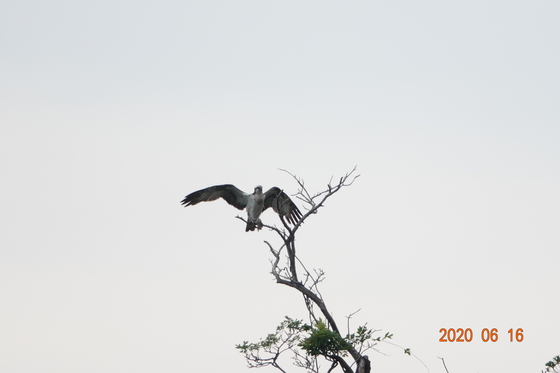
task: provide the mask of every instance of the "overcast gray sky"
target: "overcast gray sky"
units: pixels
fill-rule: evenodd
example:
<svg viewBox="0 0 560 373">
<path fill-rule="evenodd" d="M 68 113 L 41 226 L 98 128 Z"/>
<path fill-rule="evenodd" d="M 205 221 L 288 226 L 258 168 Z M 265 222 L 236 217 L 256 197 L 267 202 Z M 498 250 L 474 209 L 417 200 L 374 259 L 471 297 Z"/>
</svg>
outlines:
<svg viewBox="0 0 560 373">
<path fill-rule="evenodd" d="M 336 319 L 344 325 L 346 315 L 361 309 L 352 322 L 391 332 L 397 344 L 409 348 L 434 373 L 444 372 L 441 356 L 451 373 L 539 372 L 553 356 L 560 354 L 559 286 L 560 200 L 560 4 L 556 1 L 190 1 L 3 1 L 0 27 L 0 372 L 224 372 L 249 371 L 234 345 L 245 340 L 255 341 L 272 331 L 285 315 L 305 319 L 305 308 L 299 295 L 274 283 L 269 266 L 270 254 L 262 240 L 276 240 L 272 232 L 245 233 L 237 211 L 221 201 L 184 208 L 178 203 L 187 193 L 214 184 L 231 183 L 248 192 L 257 184 L 296 193 L 297 185 L 280 167 L 303 178 L 311 192 L 322 190 L 333 175 L 337 179 L 357 165 L 361 178 L 334 198 L 299 231 L 298 252 L 309 268 L 322 268 L 328 276 L 321 290 Z M 427 372 L 423 364 L 391 345 L 383 344 L 369 354 L 375 372 Z M 471 343 L 439 343 L 440 328 L 472 328 L 475 337 Z M 499 328 L 499 342 L 483 343 L 479 338 L 482 328 Z M 506 330 L 524 328 L 525 341 L 510 343 Z M 273 212 L 264 213 L 265 224 L 279 223 Z"/>
</svg>

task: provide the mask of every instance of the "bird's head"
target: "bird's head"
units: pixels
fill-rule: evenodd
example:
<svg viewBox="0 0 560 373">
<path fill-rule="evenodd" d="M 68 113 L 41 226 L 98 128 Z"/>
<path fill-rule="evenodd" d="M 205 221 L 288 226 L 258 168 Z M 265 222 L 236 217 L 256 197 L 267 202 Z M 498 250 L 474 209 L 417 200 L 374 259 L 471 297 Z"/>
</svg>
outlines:
<svg viewBox="0 0 560 373">
<path fill-rule="evenodd" d="M 263 187 L 259 185 L 257 185 L 254 190 L 254 193 L 262 193 Z"/>
</svg>

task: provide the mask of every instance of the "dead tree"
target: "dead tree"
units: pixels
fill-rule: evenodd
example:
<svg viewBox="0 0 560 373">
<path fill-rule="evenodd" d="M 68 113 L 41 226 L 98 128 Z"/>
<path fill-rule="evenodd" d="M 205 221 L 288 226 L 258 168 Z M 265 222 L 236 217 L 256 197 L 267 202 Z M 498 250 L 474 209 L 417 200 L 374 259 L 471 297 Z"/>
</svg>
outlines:
<svg viewBox="0 0 560 373">
<path fill-rule="evenodd" d="M 306 211 L 301 219 L 291 228 L 281 215 L 282 227 L 263 225 L 280 236 L 282 244 L 276 249 L 270 242 L 264 241 L 273 256 L 271 272 L 277 283 L 294 289 L 302 295 L 309 317 L 309 323 L 287 317 L 278 327 L 275 332 L 256 343 L 245 342 L 236 346 L 244 354 L 250 367 L 273 366 L 283 372 L 286 372 L 280 365 L 279 358 L 283 353 L 292 352 L 295 365 L 305 369 L 309 372 L 319 373 L 320 364 L 317 357 L 323 357 L 330 365 L 326 373 L 333 371 L 336 367 L 340 367 L 344 373 L 354 373 L 353 365 L 358 373 L 370 373 L 370 364 L 367 356 L 362 353 L 373 347 L 377 342 L 392 337 L 389 333 L 382 337 L 373 338 L 373 334 L 379 331 L 370 329 L 365 325 L 358 328 L 356 332 L 350 333 L 348 320 L 348 334 L 343 334 L 338 324 L 329 311 L 318 286 L 323 281 L 325 273 L 321 270 L 308 270 L 298 257 L 296 247 L 296 233 L 307 219 L 317 213 L 327 200 L 343 188 L 352 185 L 358 176 L 355 168 L 339 179 L 336 184 L 329 182 L 326 189 L 316 194 L 310 194 L 302 180 L 288 172 L 296 181 L 299 187 L 295 197 L 305 204 Z M 351 361 L 347 361 L 350 354 Z"/>
</svg>

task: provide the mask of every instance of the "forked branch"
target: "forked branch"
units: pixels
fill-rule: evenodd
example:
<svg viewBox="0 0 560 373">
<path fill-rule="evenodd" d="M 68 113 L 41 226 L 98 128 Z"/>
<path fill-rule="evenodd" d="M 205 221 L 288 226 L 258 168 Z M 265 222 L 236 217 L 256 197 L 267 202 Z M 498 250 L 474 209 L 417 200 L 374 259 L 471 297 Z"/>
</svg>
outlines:
<svg viewBox="0 0 560 373">
<path fill-rule="evenodd" d="M 272 254 L 271 265 L 271 272 L 277 283 L 290 287 L 298 291 L 303 297 L 309 316 L 311 324 L 300 324 L 300 331 L 307 333 L 308 338 L 301 339 L 298 344 L 290 343 L 290 349 L 295 355 L 294 361 L 296 365 L 305 368 L 309 372 L 319 373 L 317 357 L 322 355 L 330 364 L 327 373 L 333 371 L 336 367 L 340 367 L 344 373 L 354 373 L 350 364 L 345 359 L 348 353 L 352 356 L 354 363 L 368 358 L 361 354 L 364 345 L 360 338 L 370 338 L 369 330 L 365 330 L 362 334 L 343 335 L 327 306 L 319 290 L 319 284 L 324 280 L 324 272 L 320 270 L 308 270 L 298 257 L 296 253 L 295 234 L 305 221 L 319 210 L 329 198 L 346 186 L 351 186 L 360 175 L 356 175 L 356 167 L 342 177 L 334 185 L 332 177 L 325 189 L 313 194 L 309 192 L 303 180 L 283 169 L 295 180 L 299 187 L 295 197 L 304 203 L 305 212 L 299 221 L 292 226 L 285 221 L 284 217 L 280 214 L 281 226 L 262 225 L 279 235 L 282 244 L 277 249 L 268 241 L 264 241 Z M 314 350 L 316 345 L 307 345 L 310 338 L 320 331 L 327 333 L 335 343 L 332 348 Z M 242 345 L 240 349 L 244 351 L 248 359 L 254 358 L 252 367 L 259 361 L 257 356 L 253 355 L 254 350 L 248 349 L 257 345 Z M 283 371 L 277 363 L 276 351 L 266 351 L 272 354 L 270 360 L 260 359 L 263 364 L 274 366 Z M 307 351 L 306 346 L 312 349 Z"/>
<path fill-rule="evenodd" d="M 292 176 L 299 186 L 298 192 L 294 195 L 306 204 L 307 211 L 292 228 L 281 218 L 284 228 L 282 230 L 276 227 L 266 226 L 278 234 L 283 243 L 280 250 L 276 251 L 272 248 L 271 244 L 265 241 L 275 258 L 272 262 L 272 273 L 278 283 L 291 287 L 299 291 L 303 296 L 312 319 L 316 319 L 311 305 L 316 306 L 328 323 L 329 327 L 340 336 L 342 335 L 334 319 L 328 309 L 317 287 L 318 283 L 322 281 L 324 275 L 323 271 L 317 271 L 313 274 L 307 270 L 297 257 L 295 243 L 295 233 L 308 217 L 316 213 L 328 199 L 344 187 L 350 186 L 361 175 L 355 175 L 356 166 L 352 170 L 339 179 L 337 183 L 332 185 L 332 177 L 325 190 L 312 195 L 306 188 L 304 181 L 286 170 L 281 170 Z M 285 246 L 288 266 L 280 267 L 280 252 Z M 298 280 L 298 267 L 304 269 L 305 279 L 304 283 Z M 342 358 L 338 357 L 335 361 L 346 371 L 348 366 Z M 362 356 L 353 348 L 348 350 L 356 361 Z"/>
</svg>

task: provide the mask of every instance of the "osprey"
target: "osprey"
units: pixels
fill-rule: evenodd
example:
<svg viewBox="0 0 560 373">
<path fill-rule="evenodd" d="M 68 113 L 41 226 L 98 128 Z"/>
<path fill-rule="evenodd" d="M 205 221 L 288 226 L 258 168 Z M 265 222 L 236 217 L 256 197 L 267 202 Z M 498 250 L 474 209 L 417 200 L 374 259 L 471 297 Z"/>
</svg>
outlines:
<svg viewBox="0 0 560 373">
<path fill-rule="evenodd" d="M 259 231 L 262 228 L 263 224 L 260 218 L 261 213 L 270 207 L 282 217 L 284 217 L 290 224 L 295 225 L 301 219 L 302 215 L 298 208 L 288 196 L 279 187 L 273 187 L 263 194 L 263 190 L 262 186 L 256 186 L 252 194 L 245 193 L 233 185 L 228 184 L 213 186 L 193 192 L 185 197 L 181 202 L 185 207 L 207 201 L 213 201 L 219 198 L 223 198 L 226 202 L 240 210 L 247 209 L 247 220 L 246 231 L 254 231 L 256 227 Z"/>
</svg>

